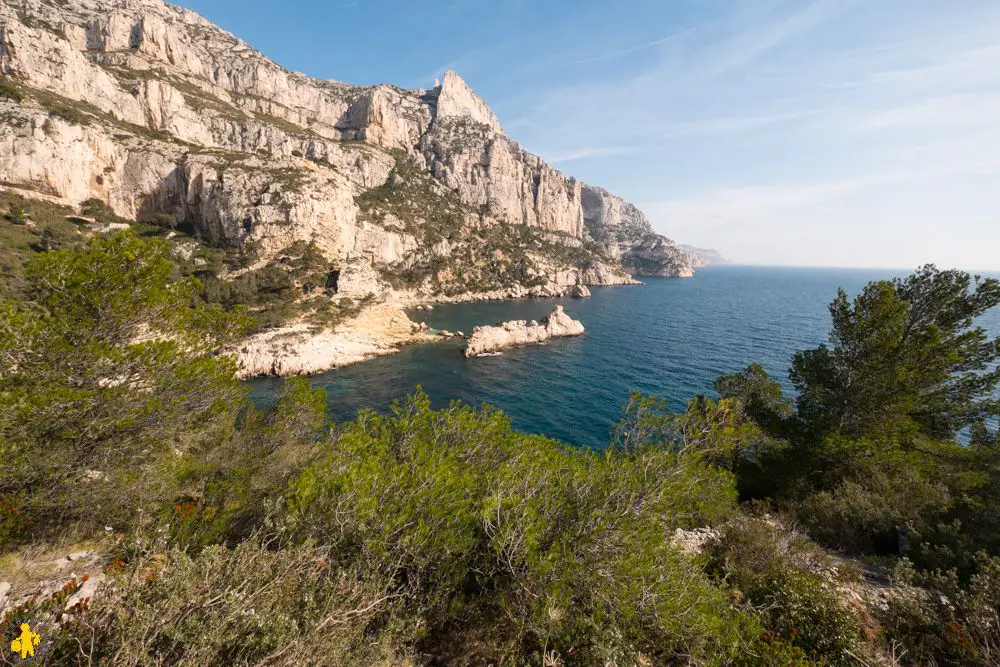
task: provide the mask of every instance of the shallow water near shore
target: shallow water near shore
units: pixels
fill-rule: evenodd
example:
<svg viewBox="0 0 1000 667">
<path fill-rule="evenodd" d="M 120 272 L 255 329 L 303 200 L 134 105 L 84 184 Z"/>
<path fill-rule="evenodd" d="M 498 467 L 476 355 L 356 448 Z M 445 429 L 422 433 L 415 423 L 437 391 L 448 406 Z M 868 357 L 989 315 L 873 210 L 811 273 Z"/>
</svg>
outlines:
<svg viewBox="0 0 1000 667">
<path fill-rule="evenodd" d="M 396 354 L 312 377 L 314 383 L 326 389 L 332 417 L 340 421 L 352 419 L 360 407 L 385 411 L 420 385 L 438 408 L 456 399 L 472 404 L 489 403 L 505 411 L 517 429 L 544 434 L 573 444 L 602 447 L 632 389 L 666 398 L 673 409 L 682 409 L 686 401 L 699 394 L 711 394 L 712 381 L 720 374 L 738 371 L 757 361 L 789 389 L 787 374 L 793 353 L 825 342 L 830 325 L 827 306 L 841 286 L 853 295 L 871 280 L 905 275 L 905 271 L 722 266 L 702 269 L 691 279 L 645 279 L 645 286 L 594 288 L 590 299 L 539 299 L 436 306 L 432 312 L 412 311 L 410 317 L 438 329 L 471 333 L 473 326 L 515 319 L 542 319 L 559 303 L 588 329 L 582 337 L 553 340 L 539 346 L 509 349 L 500 355 L 466 360 L 461 353 L 465 341 L 456 340 L 410 346 Z M 253 399 L 264 404 L 272 400 L 281 380 L 267 378 L 250 381 Z M 1000 310 L 993 311 L 981 323 L 995 335 L 1000 334 Z"/>
</svg>

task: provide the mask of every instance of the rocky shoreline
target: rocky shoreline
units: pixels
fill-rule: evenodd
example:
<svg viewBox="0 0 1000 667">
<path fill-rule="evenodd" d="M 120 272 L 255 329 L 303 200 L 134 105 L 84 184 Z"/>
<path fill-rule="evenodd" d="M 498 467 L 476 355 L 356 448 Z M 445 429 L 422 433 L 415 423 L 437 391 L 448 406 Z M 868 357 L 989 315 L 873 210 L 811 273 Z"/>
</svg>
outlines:
<svg viewBox="0 0 1000 667">
<path fill-rule="evenodd" d="M 252 335 L 228 351 L 236 360 L 238 378 L 243 379 L 262 377 L 284 377 L 316 374 L 359 363 L 397 352 L 406 345 L 440 341 L 466 337 L 462 332 L 432 331 L 426 323 L 413 321 L 402 309 L 409 308 L 418 311 L 432 311 L 433 305 L 531 298 L 589 298 L 592 292 L 584 285 L 573 285 L 558 289 L 547 286 L 532 288 L 517 287 L 482 293 L 468 293 L 454 297 L 415 300 L 405 297 L 369 306 L 358 315 L 332 330 L 317 328 L 306 320 L 293 322 L 281 327 Z M 526 324 L 524 336 L 518 332 L 513 335 L 514 341 L 505 346 L 538 343 L 550 338 L 583 333 L 583 325 L 569 318 L 558 305 L 545 322 Z M 495 327 L 477 327 L 477 330 L 488 330 Z M 563 333 L 575 330 L 579 324 L 579 333 Z M 518 320 L 504 324 L 515 325 Z"/>
<path fill-rule="evenodd" d="M 586 283 L 560 284 L 550 283 L 545 285 L 530 287 L 519 285 L 484 292 L 465 292 L 457 295 L 429 294 L 413 294 L 397 300 L 401 307 L 412 308 L 425 305 L 453 304 L 510 300 L 538 298 L 560 298 L 564 297 L 585 298 L 590 296 L 590 287 L 618 287 L 641 286 L 646 284 L 629 276 L 627 280 L 610 283 Z"/>
<path fill-rule="evenodd" d="M 282 377 L 314 374 L 362 362 L 377 357 L 392 354 L 408 344 L 441 340 L 410 319 L 399 307 L 383 302 L 367 308 L 354 318 L 332 330 L 319 330 L 305 322 L 299 322 L 252 336 L 231 351 L 238 365 L 237 376 L 243 379 L 270 376 Z"/>
</svg>

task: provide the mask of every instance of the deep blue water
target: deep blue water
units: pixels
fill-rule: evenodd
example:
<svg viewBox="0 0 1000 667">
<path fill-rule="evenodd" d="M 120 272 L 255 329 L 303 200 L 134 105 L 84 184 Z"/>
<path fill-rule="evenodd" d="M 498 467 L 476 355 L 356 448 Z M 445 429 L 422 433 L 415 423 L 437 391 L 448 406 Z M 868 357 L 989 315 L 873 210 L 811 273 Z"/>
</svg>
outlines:
<svg viewBox="0 0 1000 667">
<path fill-rule="evenodd" d="M 420 385 L 438 407 L 457 399 L 474 404 L 488 402 L 502 409 L 520 430 L 548 435 L 574 444 L 603 446 L 631 390 L 666 397 L 673 408 L 681 409 L 687 400 L 700 393 L 711 394 L 712 381 L 720 374 L 738 371 L 757 361 L 775 378 L 785 383 L 793 352 L 824 343 L 830 326 L 827 306 L 841 286 L 853 295 L 869 281 L 906 273 L 867 269 L 817 269 L 725 266 L 701 269 L 692 280 L 648 278 L 645 286 L 592 289 L 591 299 L 545 299 L 438 306 L 434 311 L 410 313 L 412 318 L 438 328 L 469 333 L 475 325 L 515 319 L 542 319 L 558 302 L 587 327 L 584 337 L 552 341 L 540 346 L 510 349 L 500 356 L 465 360 L 461 340 L 411 346 L 397 354 L 315 376 L 312 381 L 326 388 L 332 416 L 338 420 L 351 420 L 359 408 L 385 409 Z M 264 379 L 251 382 L 255 399 L 265 401 L 272 396 L 280 380 Z M 982 324 L 1000 334 L 1000 312 L 992 312 Z"/>
</svg>

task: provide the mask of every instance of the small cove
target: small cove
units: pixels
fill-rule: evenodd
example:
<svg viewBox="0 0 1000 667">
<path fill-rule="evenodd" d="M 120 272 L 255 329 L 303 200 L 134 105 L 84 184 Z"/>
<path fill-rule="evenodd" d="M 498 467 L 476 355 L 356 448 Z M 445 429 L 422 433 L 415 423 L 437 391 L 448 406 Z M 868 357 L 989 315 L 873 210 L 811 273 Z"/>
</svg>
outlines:
<svg viewBox="0 0 1000 667">
<path fill-rule="evenodd" d="M 435 306 L 433 311 L 413 311 L 410 317 L 436 328 L 471 333 L 473 326 L 515 319 L 542 319 L 558 304 L 588 328 L 584 337 L 552 340 L 540 346 L 509 349 L 501 355 L 467 360 L 462 356 L 463 340 L 408 346 L 396 354 L 311 377 L 313 383 L 326 388 L 331 415 L 337 421 L 350 420 L 360 408 L 386 409 L 420 385 L 438 408 L 456 399 L 470 404 L 489 403 L 503 410 L 520 430 L 548 435 L 576 445 L 603 446 L 631 390 L 662 396 L 677 410 L 696 394 L 710 394 L 713 378 L 758 361 L 790 390 L 786 376 L 794 352 L 825 342 L 829 327 L 828 304 L 841 286 L 853 295 L 869 281 L 903 275 L 904 271 L 723 266 L 702 269 L 690 280 L 647 278 L 645 286 L 594 288 L 590 299 L 535 299 Z M 265 378 L 251 381 L 252 394 L 259 403 L 271 401 L 281 380 Z M 982 324 L 996 336 L 1000 331 L 1000 312 L 993 311 Z"/>
</svg>

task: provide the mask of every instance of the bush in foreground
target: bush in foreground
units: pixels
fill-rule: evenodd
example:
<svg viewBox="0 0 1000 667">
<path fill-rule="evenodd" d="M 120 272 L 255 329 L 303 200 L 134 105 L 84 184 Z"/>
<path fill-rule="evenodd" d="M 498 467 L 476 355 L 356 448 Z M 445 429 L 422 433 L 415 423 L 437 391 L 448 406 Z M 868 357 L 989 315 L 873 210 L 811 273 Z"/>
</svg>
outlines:
<svg viewBox="0 0 1000 667">
<path fill-rule="evenodd" d="M 285 665 L 317 652 L 323 664 L 391 661 L 418 653 L 456 663 L 539 663 L 546 659 L 585 665 L 688 661 L 727 662 L 777 650 L 760 641 L 765 630 L 671 542 L 672 531 L 724 520 L 736 511 L 732 475 L 664 448 L 600 452 L 571 449 L 549 439 L 517 433 L 501 413 L 455 405 L 443 411 L 431 411 L 427 397 L 418 393 L 385 417 L 366 412 L 314 446 L 315 462 L 298 474 L 263 523 L 272 526 L 270 539 L 253 534 L 235 546 L 212 546 L 194 555 L 151 540 L 122 554 L 127 570 L 92 608 L 80 614 L 63 648 L 80 661 L 110 657 L 117 664 L 142 664 L 164 654 L 177 664 L 232 664 L 270 659 Z M 314 422 L 302 432 L 316 434 Z"/>
</svg>

